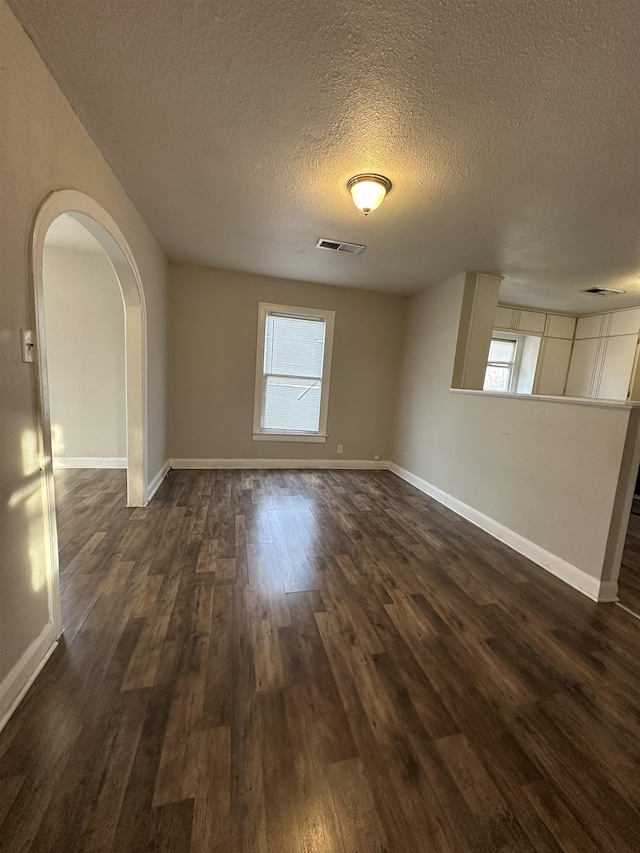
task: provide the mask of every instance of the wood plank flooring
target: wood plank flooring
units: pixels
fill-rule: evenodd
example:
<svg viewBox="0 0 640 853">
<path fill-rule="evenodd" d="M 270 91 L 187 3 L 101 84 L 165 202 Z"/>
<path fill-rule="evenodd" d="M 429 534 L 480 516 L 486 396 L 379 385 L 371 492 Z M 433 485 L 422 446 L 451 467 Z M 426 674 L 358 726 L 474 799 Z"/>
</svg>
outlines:
<svg viewBox="0 0 640 853">
<path fill-rule="evenodd" d="M 634 500 L 634 512 L 631 513 L 625 541 L 625 545 L 618 583 L 619 588 L 618 593 L 620 601 L 640 616 L 640 515 L 636 513 L 640 505 L 640 501 Z"/>
<path fill-rule="evenodd" d="M 0 738 L 0 851 L 148 851 L 242 853 L 345 853 L 457 851 L 640 851 L 640 622 L 617 606 L 595 604 L 386 471 L 173 471 L 146 509 L 126 509 L 122 471 L 66 471 L 57 480 L 65 637 Z"/>
</svg>

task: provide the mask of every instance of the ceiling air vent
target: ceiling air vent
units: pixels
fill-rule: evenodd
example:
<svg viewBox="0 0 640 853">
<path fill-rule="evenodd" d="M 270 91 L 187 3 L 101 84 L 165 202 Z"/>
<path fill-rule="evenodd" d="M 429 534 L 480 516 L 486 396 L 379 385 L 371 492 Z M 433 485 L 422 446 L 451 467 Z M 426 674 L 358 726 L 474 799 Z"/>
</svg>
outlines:
<svg viewBox="0 0 640 853">
<path fill-rule="evenodd" d="M 366 248 L 364 245 L 341 242 L 320 238 L 316 244 L 316 248 L 326 249 L 334 251 L 352 254 L 360 254 Z"/>
<path fill-rule="evenodd" d="M 594 287 L 580 291 L 582 292 L 602 296 L 623 294 L 625 291 L 607 288 L 595 287 Z"/>
</svg>

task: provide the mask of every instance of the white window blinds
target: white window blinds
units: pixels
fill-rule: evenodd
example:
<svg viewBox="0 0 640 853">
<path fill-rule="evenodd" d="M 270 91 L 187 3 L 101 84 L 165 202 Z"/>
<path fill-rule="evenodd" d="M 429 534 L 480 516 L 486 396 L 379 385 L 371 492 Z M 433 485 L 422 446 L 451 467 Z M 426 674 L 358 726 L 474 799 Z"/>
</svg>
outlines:
<svg viewBox="0 0 640 853">
<path fill-rule="evenodd" d="M 490 345 L 489 356 L 484 381 L 483 390 L 490 391 L 510 392 L 513 388 L 518 341 L 514 340 L 497 338 L 492 338 Z"/>
<path fill-rule="evenodd" d="M 266 317 L 263 374 L 263 391 L 261 425 L 262 430 L 306 432 L 313 433 L 319 431 L 326 322 L 324 318 L 306 317 L 269 312 Z"/>
</svg>

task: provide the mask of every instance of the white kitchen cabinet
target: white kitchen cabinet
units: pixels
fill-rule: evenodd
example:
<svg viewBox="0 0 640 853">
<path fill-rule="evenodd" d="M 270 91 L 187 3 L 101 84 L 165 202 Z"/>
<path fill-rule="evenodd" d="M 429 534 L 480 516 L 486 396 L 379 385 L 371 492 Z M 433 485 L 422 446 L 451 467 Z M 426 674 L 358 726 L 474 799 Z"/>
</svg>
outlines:
<svg viewBox="0 0 640 853">
<path fill-rule="evenodd" d="M 546 313 L 527 311 L 520 311 L 518 321 L 518 330 L 523 332 L 532 333 L 543 334 L 546 320 Z"/>
<path fill-rule="evenodd" d="M 633 374 L 640 331 L 640 308 L 611 311 L 576 318 L 566 315 L 540 312 L 498 305 L 494 328 L 541 337 L 533 393 L 544 395 L 626 400 Z M 636 392 L 640 397 L 640 380 L 636 380 Z"/>
<path fill-rule="evenodd" d="M 637 344 L 637 332 L 636 334 L 612 336 L 604 339 L 604 351 L 602 359 L 602 367 L 598 383 L 596 396 L 601 399 L 609 399 L 626 400 L 629 389 Z"/>
<path fill-rule="evenodd" d="M 637 334 L 602 337 L 592 337 L 575 341 L 572 353 L 566 389 L 566 396 L 606 399 L 626 400 L 633 370 L 638 338 Z"/>
<path fill-rule="evenodd" d="M 495 318 L 495 328 L 504 330 L 517 331 L 525 333 L 543 334 L 547 315 L 545 313 L 532 311 L 504 306 L 498 306 Z"/>
<path fill-rule="evenodd" d="M 567 315 L 547 314 L 544 332 L 545 337 L 573 340 L 576 326 L 576 318 Z"/>
<path fill-rule="evenodd" d="M 542 341 L 539 357 L 534 393 L 545 395 L 560 396 L 564 395 L 567 381 L 573 343 L 572 339 L 566 339 L 559 337 L 544 337 Z"/>
<path fill-rule="evenodd" d="M 596 395 L 593 391 L 594 379 L 596 372 L 597 359 L 600 348 L 600 339 L 596 337 L 591 337 L 575 341 L 572 352 L 565 393 L 566 397 L 595 397 Z"/>
<path fill-rule="evenodd" d="M 514 309 L 509 307 L 498 306 L 496 313 L 494 325 L 496 329 L 510 330 L 512 329 L 512 325 L 514 313 Z"/>
<path fill-rule="evenodd" d="M 640 333 L 640 308 L 636 308 L 618 311 L 591 315 L 578 318 L 576 329 L 576 339 L 599 337 L 604 337 L 636 334 Z"/>
<path fill-rule="evenodd" d="M 631 309 L 615 312 L 611 314 L 610 327 L 608 333 L 609 336 L 628 335 L 637 335 L 640 331 L 640 308 Z"/>
<path fill-rule="evenodd" d="M 604 314 L 597 314 L 595 315 L 590 315 L 578 318 L 576 328 L 575 336 L 576 340 L 591 338 L 596 338 L 604 334 L 603 327 Z"/>
</svg>

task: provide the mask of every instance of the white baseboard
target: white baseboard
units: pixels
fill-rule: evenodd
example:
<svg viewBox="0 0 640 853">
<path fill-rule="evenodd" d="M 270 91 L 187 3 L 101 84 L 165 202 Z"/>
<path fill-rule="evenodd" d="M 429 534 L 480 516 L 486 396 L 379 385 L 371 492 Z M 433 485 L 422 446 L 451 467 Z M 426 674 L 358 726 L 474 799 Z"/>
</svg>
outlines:
<svg viewBox="0 0 640 853">
<path fill-rule="evenodd" d="M 171 466 L 169 461 L 167 460 L 148 485 L 147 492 L 147 503 L 151 501 L 160 486 L 164 480 Z"/>
<path fill-rule="evenodd" d="M 5 726 L 58 644 L 54 637 L 52 624 L 48 624 L 26 650 L 0 685 L 0 733 Z"/>
<path fill-rule="evenodd" d="M 390 464 L 388 461 L 370 460 L 304 459 L 214 459 L 179 458 L 170 460 L 170 464 L 173 469 L 327 469 L 388 469 Z"/>
<path fill-rule="evenodd" d="M 596 602 L 611 602 L 617 600 L 617 582 L 603 582 L 503 525 L 412 473 L 391 462 L 388 469 L 424 493 L 441 503 L 546 570 Z"/>
<path fill-rule="evenodd" d="M 412 473 L 389 461 L 324 459 L 320 460 L 260 459 L 210 459 L 173 459 L 166 461 L 148 486 L 148 499 L 151 500 L 170 469 L 348 469 L 388 470 L 482 529 L 593 600 L 599 602 L 617 602 L 617 583 L 610 581 L 602 582 L 522 536 Z M 52 625 L 48 624 L 27 649 L 0 685 L 0 733 L 59 643 L 54 637 Z M 114 465 L 96 465 L 93 458 L 90 464 L 55 465 L 57 467 L 119 467 Z M 73 459 L 74 464 L 84 460 Z M 71 461 L 67 458 L 56 462 Z"/>
<path fill-rule="evenodd" d="M 53 462 L 54 469 L 93 468 L 117 469 L 127 468 L 127 459 L 120 457 L 54 457 Z"/>
<path fill-rule="evenodd" d="M 603 603 L 617 602 L 619 600 L 618 595 L 618 585 L 617 581 L 603 581 L 599 583 L 599 592 L 597 601 Z"/>
</svg>

